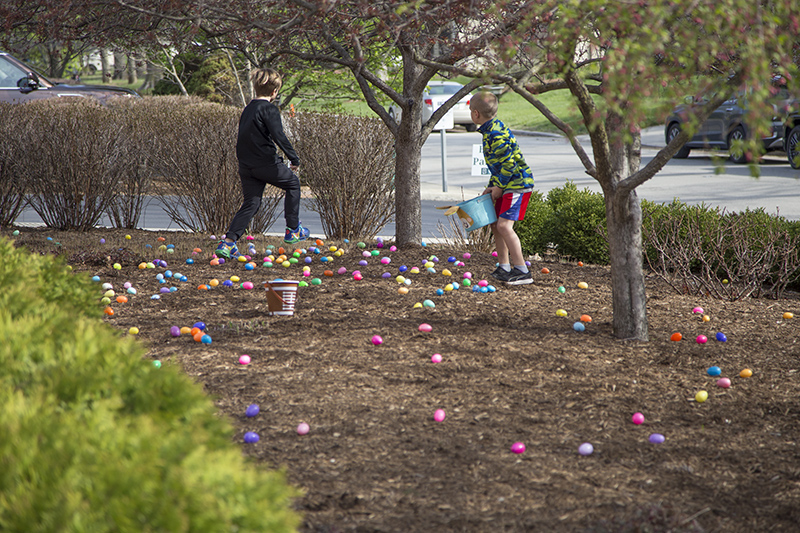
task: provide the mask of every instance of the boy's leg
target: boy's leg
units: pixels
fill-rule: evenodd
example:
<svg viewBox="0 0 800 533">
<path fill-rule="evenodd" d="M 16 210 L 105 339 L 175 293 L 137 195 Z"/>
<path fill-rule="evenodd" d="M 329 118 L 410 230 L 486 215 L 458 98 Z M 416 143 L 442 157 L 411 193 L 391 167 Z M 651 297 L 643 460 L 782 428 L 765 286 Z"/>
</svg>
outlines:
<svg viewBox="0 0 800 533">
<path fill-rule="evenodd" d="M 278 165 L 270 174 L 267 178 L 266 182 L 285 191 L 285 196 L 284 207 L 286 222 L 286 226 L 294 230 L 300 225 L 299 217 L 299 213 L 301 193 L 299 178 L 285 165 Z"/>
<path fill-rule="evenodd" d="M 266 183 L 256 177 L 256 170 L 240 167 L 239 171 L 243 195 L 243 202 L 241 207 L 234 217 L 226 234 L 226 239 L 230 242 L 236 242 L 245 231 L 260 206 L 263 193 Z"/>
<path fill-rule="evenodd" d="M 513 228 L 515 221 L 503 218 L 499 218 L 494 229 L 496 238 L 496 245 L 500 262 L 505 263 L 511 261 L 511 265 L 515 266 L 524 265 L 524 259 L 521 248 L 521 244 L 519 239 Z"/>
<path fill-rule="evenodd" d="M 527 190 L 518 191 L 505 193 L 498 201 L 497 207 L 498 219 L 496 223 L 496 241 L 503 241 L 507 253 L 513 266 L 506 282 L 511 285 L 527 284 L 532 283 L 532 277 L 525 263 L 519 238 L 514 229 L 514 223 L 524 218 L 531 192 Z M 501 250 L 498 245 L 498 256 Z"/>
</svg>

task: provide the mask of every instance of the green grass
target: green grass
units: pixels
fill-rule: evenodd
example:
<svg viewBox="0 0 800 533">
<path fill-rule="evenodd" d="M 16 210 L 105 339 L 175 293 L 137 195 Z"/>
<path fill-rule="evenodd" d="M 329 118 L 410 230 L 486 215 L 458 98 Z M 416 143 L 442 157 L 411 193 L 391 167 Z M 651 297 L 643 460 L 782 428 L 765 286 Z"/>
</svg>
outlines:
<svg viewBox="0 0 800 533">
<path fill-rule="evenodd" d="M 127 83 L 127 78 L 116 80 L 112 80 L 111 83 L 105 84 L 102 81 L 102 76 L 99 74 L 93 76 L 89 75 L 81 75 L 81 84 L 90 85 L 105 85 L 119 87 L 136 90 L 144 83 L 144 78 L 139 78 L 136 83 L 131 84 Z"/>
</svg>

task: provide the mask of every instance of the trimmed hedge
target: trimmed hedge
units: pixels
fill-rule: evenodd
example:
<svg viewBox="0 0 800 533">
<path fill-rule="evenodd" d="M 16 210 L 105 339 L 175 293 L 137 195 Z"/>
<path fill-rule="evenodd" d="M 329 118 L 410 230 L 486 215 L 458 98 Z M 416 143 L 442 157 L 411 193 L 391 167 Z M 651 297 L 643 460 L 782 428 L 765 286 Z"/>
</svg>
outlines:
<svg viewBox="0 0 800 533">
<path fill-rule="evenodd" d="M 97 288 L 85 275 L 73 275 L 60 258 L 31 255 L 0 239 L 0 435 L 0 529 L 4 531 L 259 531 L 282 532 L 295 530 L 301 518 L 289 507 L 299 491 L 286 484 L 284 473 L 269 471 L 247 462 L 231 439 L 234 432 L 199 386 L 174 367 L 157 368 L 143 359 L 144 351 L 133 339 L 123 337 L 98 319 Z"/>
</svg>

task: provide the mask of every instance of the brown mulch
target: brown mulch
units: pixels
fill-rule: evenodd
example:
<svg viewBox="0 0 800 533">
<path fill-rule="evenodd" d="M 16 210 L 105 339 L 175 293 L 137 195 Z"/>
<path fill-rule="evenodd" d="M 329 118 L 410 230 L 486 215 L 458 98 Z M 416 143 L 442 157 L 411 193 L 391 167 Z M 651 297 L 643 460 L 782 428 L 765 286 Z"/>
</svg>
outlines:
<svg viewBox="0 0 800 533">
<path fill-rule="evenodd" d="M 280 238 L 257 237 L 258 265 L 250 272 L 238 261 L 212 267 L 207 260 L 216 242 L 203 235 L 103 229 L 81 234 L 25 229 L 15 240 L 36 253 L 62 253 L 77 271 L 85 270 L 120 289 L 127 280 L 139 291 L 105 320 L 124 335 L 134 325 L 150 359 L 179 366 L 204 387 L 237 430 L 236 443 L 259 464 L 284 468 L 290 481 L 306 492 L 295 504 L 305 517 L 302 532 L 532 531 L 640 531 L 634 527 L 650 525 L 653 531 L 800 531 L 800 412 L 798 299 L 730 302 L 677 294 L 655 279 L 647 279 L 650 342 L 624 342 L 613 338 L 609 268 L 568 262 L 533 263 L 534 284 L 517 287 L 498 286 L 496 293 L 475 293 L 467 287 L 437 295 L 435 291 L 470 270 L 476 280 L 489 278 L 495 259 L 475 251 L 462 268 L 446 261 L 451 256 L 461 259 L 465 250 L 411 246 L 390 253 L 388 246 L 361 268 L 362 250 L 350 242 L 341 258 L 326 250 L 312 256 L 311 273 L 323 283 L 301 288 L 293 317 L 269 316 L 262 282 L 280 277 L 301 280 L 301 265 L 266 268 L 260 262 L 267 244 L 282 245 Z M 166 268 L 138 269 L 139 262 L 160 258 L 189 279 L 160 284 L 155 276 Z M 211 344 L 170 336 L 170 326 L 188 326 L 205 321 Z M 198 285 L 235 276 L 255 284 L 256 290 L 225 286 L 198 291 Z M 399 266 L 419 266 L 406 295 L 398 294 Z M 729 389 L 720 388 L 706 370 L 714 364 L 733 382 Z M 573 331 L 573 325 L 583 313 L 592 316 L 584 332 Z M 439 256 L 435 274 L 426 272 L 421 263 L 432 255 Z M 244 411 L 250 403 L 260 405 L 260 415 L 247 419 Z M 586 441 L 595 447 L 591 456 L 580 456 L 577 448 Z M 245 444 L 242 437 L 248 430 L 260 434 L 258 443 Z M 179 289 L 156 300 L 150 298 L 166 285 Z M 295 430 L 299 423 L 308 422 L 311 432 L 301 437 Z M 665 435 L 665 443 L 653 444 L 647 440 L 653 432 Z M 346 268 L 348 274 L 326 277 L 322 271 Z M 519 456 L 509 450 L 516 441 L 528 448 Z M 706 403 L 693 400 L 700 389 L 709 392 Z M 644 413 L 644 425 L 631 423 L 634 412 Z M 433 420 L 437 408 L 448 414 L 442 423 Z M 157 250 L 161 244 L 175 244 L 175 253 Z M 436 308 L 412 308 L 428 298 Z M 250 365 L 237 364 L 243 353 L 252 357 Z M 710 321 L 691 311 L 701 305 Z M 700 333 L 710 338 L 705 345 L 694 341 Z M 422 322 L 433 326 L 430 333 L 418 331 Z M 443 355 L 441 364 L 430 362 L 434 352 Z M 752 369 L 752 378 L 738 377 L 744 368 Z M 365 276 L 360 282 L 351 277 L 356 268 Z M 382 345 L 372 345 L 373 335 L 383 336 Z M 715 340 L 717 331 L 727 335 L 726 343 Z M 676 331 L 684 336 L 678 343 L 669 339 Z M 334 257 L 333 263 L 321 263 L 322 255 Z"/>
</svg>

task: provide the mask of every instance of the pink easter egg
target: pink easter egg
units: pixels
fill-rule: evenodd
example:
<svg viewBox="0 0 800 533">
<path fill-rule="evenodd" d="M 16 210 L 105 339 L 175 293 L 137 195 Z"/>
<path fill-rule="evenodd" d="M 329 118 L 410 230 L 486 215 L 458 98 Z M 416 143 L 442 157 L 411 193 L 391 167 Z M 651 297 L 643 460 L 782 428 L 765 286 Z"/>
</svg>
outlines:
<svg viewBox="0 0 800 533">
<path fill-rule="evenodd" d="M 478 282 L 478 286 L 483 287 L 488 286 L 488 281 L 484 279 L 483 279 Z"/>
<path fill-rule="evenodd" d="M 643 414 L 639 412 L 633 414 L 632 418 L 632 422 L 636 425 L 640 425 L 644 422 L 645 418 Z"/>
<path fill-rule="evenodd" d="M 704 313 L 704 309 L 703 308 L 698 306 L 698 307 L 693 308 L 692 313 L 697 314 L 702 314 Z"/>
<path fill-rule="evenodd" d="M 491 254 L 493 258 L 494 257 L 496 258 L 498 255 L 497 251 L 493 251 Z"/>
<path fill-rule="evenodd" d="M 250 364 L 251 360 L 251 356 L 244 354 L 246 355 L 241 355 L 239 359 L 239 364 L 244 365 Z"/>
<path fill-rule="evenodd" d="M 374 335 L 371 339 L 371 341 L 375 346 L 379 345 L 383 343 L 383 341 L 382 337 L 378 335 Z"/>
<path fill-rule="evenodd" d="M 371 253 L 368 251 L 364 251 L 363 253 L 362 251 L 362 256 L 366 258 L 367 258 L 371 257 Z"/>
<path fill-rule="evenodd" d="M 340 267 L 337 272 L 341 275 L 347 273 L 347 269 L 344 267 Z"/>
<path fill-rule="evenodd" d="M 705 344 L 707 341 L 708 340 L 706 336 L 704 335 L 698 335 L 696 339 L 696 342 L 699 344 Z"/>
<path fill-rule="evenodd" d="M 397 250 L 397 247 L 393 245 L 388 249 L 393 252 Z"/>
<path fill-rule="evenodd" d="M 302 275 L 305 277 L 310 277 L 311 273 L 310 271 L 303 271 Z"/>
<path fill-rule="evenodd" d="M 430 332 L 432 331 L 432 327 L 431 325 L 426 323 L 422 323 L 418 328 L 420 332 Z"/>
<path fill-rule="evenodd" d="M 437 409 L 434 414 L 434 419 L 435 421 L 440 422 L 444 421 L 446 417 L 446 412 L 442 409 Z"/>
<path fill-rule="evenodd" d="M 251 235 L 247 235 L 245 238 L 247 239 L 245 240 L 251 241 L 255 240 L 255 237 Z"/>
<path fill-rule="evenodd" d="M 462 257 L 465 259 L 469 259 L 471 258 L 471 254 L 469 252 L 465 252 Z"/>
<path fill-rule="evenodd" d="M 358 272 L 354 272 L 353 275 L 354 280 L 362 280 L 363 278 L 362 274 L 361 273 L 357 271 Z"/>
<path fill-rule="evenodd" d="M 725 377 L 721 378 L 716 382 L 717 386 L 721 387 L 722 388 L 729 388 L 731 385 L 731 380 L 728 378 Z"/>
<path fill-rule="evenodd" d="M 388 257 L 384 257 L 382 258 L 381 258 L 380 262 L 385 265 L 385 264 L 389 264 L 391 261 L 392 260 Z"/>
<path fill-rule="evenodd" d="M 463 278 L 468 279 L 472 279 L 472 273 L 470 272 L 464 272 L 463 277 Z"/>
<path fill-rule="evenodd" d="M 515 442 L 511 447 L 511 451 L 516 454 L 521 454 L 525 452 L 526 451 L 526 447 L 524 443 L 520 442 Z"/>
<path fill-rule="evenodd" d="M 437 353 L 432 355 L 431 360 L 434 363 L 439 363 L 442 361 L 442 357 L 441 354 Z"/>
<path fill-rule="evenodd" d="M 297 427 L 296 432 L 300 435 L 307 435 L 310 430 L 310 426 L 306 423 L 300 423 Z"/>
<path fill-rule="evenodd" d="M 246 290 L 252 290 L 254 286 L 252 282 L 247 281 L 242 283 L 242 288 Z"/>
</svg>

